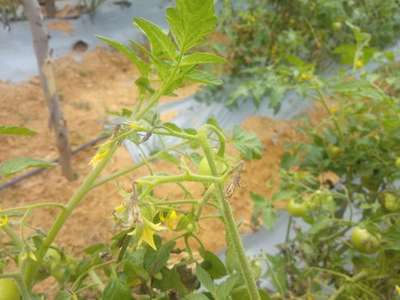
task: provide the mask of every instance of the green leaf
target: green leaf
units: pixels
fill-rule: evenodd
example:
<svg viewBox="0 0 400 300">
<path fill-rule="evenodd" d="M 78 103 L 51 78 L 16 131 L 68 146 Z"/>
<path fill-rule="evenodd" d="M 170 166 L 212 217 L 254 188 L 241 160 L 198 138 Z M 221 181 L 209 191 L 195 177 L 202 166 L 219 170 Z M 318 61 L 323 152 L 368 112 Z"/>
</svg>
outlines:
<svg viewBox="0 0 400 300">
<path fill-rule="evenodd" d="M 267 262 L 268 266 L 267 275 L 271 279 L 272 283 L 277 290 L 278 290 L 280 294 L 285 294 L 287 291 L 288 287 L 287 276 L 286 263 L 287 263 L 284 256 L 276 255 L 275 256 L 271 255 L 266 255 Z"/>
<path fill-rule="evenodd" d="M 287 152 L 286 151 L 282 157 L 281 162 L 281 168 L 285 170 L 288 170 L 294 166 L 298 164 L 298 160 L 296 156 L 291 154 Z"/>
<path fill-rule="evenodd" d="M 262 196 L 254 192 L 251 192 L 250 195 L 255 207 L 258 208 L 264 208 L 266 206 L 267 200 Z"/>
<path fill-rule="evenodd" d="M 234 292 L 232 296 L 232 300 L 250 300 L 250 297 L 246 289 L 244 288 Z M 271 298 L 264 290 L 258 289 L 261 300 L 271 300 Z"/>
<path fill-rule="evenodd" d="M 152 54 L 157 57 L 161 55 L 159 54 L 166 53 L 170 59 L 174 59 L 176 55 L 176 48 L 173 42 L 168 35 L 164 33 L 162 29 L 155 24 L 149 21 L 142 18 L 135 18 L 134 22 L 145 34 L 149 40 L 152 48 Z"/>
<path fill-rule="evenodd" d="M 158 154 L 158 158 L 165 161 L 172 163 L 172 164 L 179 165 L 180 162 L 178 158 L 177 158 L 173 155 L 166 151 L 162 151 Z"/>
<path fill-rule="evenodd" d="M 185 286 L 182 281 L 181 277 L 175 266 L 172 270 L 165 267 L 161 271 L 162 278 L 157 280 L 156 278 L 153 283 L 153 287 L 154 287 L 163 291 L 175 290 L 176 291 L 181 295 L 187 294 L 188 292 L 187 288 Z"/>
<path fill-rule="evenodd" d="M 353 62 L 355 54 L 357 50 L 357 49 L 356 45 L 350 44 L 345 44 L 338 46 L 333 52 L 339 55 L 340 55 L 342 65 L 343 64 L 347 64 L 351 65 Z"/>
<path fill-rule="evenodd" d="M 30 129 L 24 127 L 10 126 L 0 126 L 0 135 L 11 135 L 28 136 L 32 136 L 36 134 L 36 132 Z"/>
<path fill-rule="evenodd" d="M 263 212 L 263 223 L 265 227 L 269 230 L 273 227 L 277 219 L 277 217 L 274 209 L 271 202 L 270 201 L 266 201 L 266 205 Z"/>
<path fill-rule="evenodd" d="M 208 272 L 203 269 L 200 265 L 198 265 L 196 271 L 196 275 L 198 279 L 204 287 L 205 288 L 210 292 L 213 294 L 215 294 L 216 290 L 216 286 L 215 286 L 213 281 L 211 277 Z"/>
<path fill-rule="evenodd" d="M 107 44 L 126 56 L 139 70 L 139 72 L 143 75 L 141 76 L 147 77 L 150 69 L 148 65 L 141 59 L 139 58 L 133 50 L 121 43 L 117 41 L 103 36 L 97 35 L 97 39 L 98 38 Z"/>
<path fill-rule="evenodd" d="M 202 64 L 222 64 L 226 63 L 226 61 L 223 57 L 210 53 L 206 53 L 196 52 L 183 57 L 182 61 L 181 62 L 181 66 L 195 65 Z"/>
<path fill-rule="evenodd" d="M 6 161 L 0 164 L 0 177 L 6 177 L 22 171 L 28 168 L 34 167 L 39 168 L 47 168 L 53 165 L 52 163 L 46 161 L 40 160 L 25 157 L 22 157 L 18 158 Z"/>
<path fill-rule="evenodd" d="M 145 263 L 145 269 L 151 274 L 149 275 L 153 275 L 159 272 L 166 264 L 170 256 L 171 251 L 172 251 L 175 246 L 175 242 L 173 241 L 169 241 L 161 246 L 157 251 L 151 250 L 147 253 L 146 252 Z"/>
<path fill-rule="evenodd" d="M 74 298 L 74 296 L 70 294 L 71 293 L 64 290 L 62 290 L 58 292 L 55 298 L 55 300 L 73 300 Z"/>
<path fill-rule="evenodd" d="M 192 71 L 185 75 L 185 78 L 193 81 L 207 84 L 216 85 L 220 85 L 224 82 L 223 81 L 208 73 L 200 71 L 194 70 L 192 70 Z"/>
<path fill-rule="evenodd" d="M 235 286 L 239 279 L 239 277 L 237 276 L 230 276 L 221 284 L 217 286 L 217 290 L 216 293 L 218 297 L 218 300 L 223 300 L 228 299 L 229 295 L 230 297 L 231 292 Z"/>
<path fill-rule="evenodd" d="M 210 299 L 206 296 L 202 294 L 189 294 L 191 295 L 186 295 L 184 298 L 184 300 L 208 300 Z"/>
<path fill-rule="evenodd" d="M 107 249 L 107 244 L 101 243 L 96 243 L 84 249 L 84 253 L 89 254 L 87 255 L 92 255 L 101 251 L 106 251 Z"/>
<path fill-rule="evenodd" d="M 201 254 L 204 260 L 201 264 L 201 267 L 205 269 L 210 275 L 212 279 L 217 279 L 227 275 L 227 272 L 225 267 L 221 260 L 213 253 L 209 251 L 202 251 Z"/>
<path fill-rule="evenodd" d="M 275 211 L 272 205 L 272 202 L 266 199 L 262 196 L 256 193 L 252 192 L 250 194 L 252 200 L 254 204 L 254 209 L 256 213 L 262 213 L 263 219 L 263 224 L 267 229 L 271 229 L 275 223 L 277 218 Z"/>
<path fill-rule="evenodd" d="M 233 133 L 233 142 L 235 146 L 239 151 L 242 156 L 245 160 L 260 159 L 262 155 L 263 147 L 261 142 L 255 134 L 244 130 L 239 127 L 241 126 L 235 126 Z"/>
<path fill-rule="evenodd" d="M 185 53 L 185 52 L 201 43 L 206 36 L 215 30 L 217 23 L 214 7 L 214 0 L 176 0 L 176 8 L 171 8 L 167 9 L 167 20 L 174 38 L 181 51 Z"/>
<path fill-rule="evenodd" d="M 101 300 L 131 300 L 134 298 L 132 298 L 130 289 L 127 284 L 122 281 L 119 279 L 115 278 L 107 285 L 103 292 Z"/>
</svg>

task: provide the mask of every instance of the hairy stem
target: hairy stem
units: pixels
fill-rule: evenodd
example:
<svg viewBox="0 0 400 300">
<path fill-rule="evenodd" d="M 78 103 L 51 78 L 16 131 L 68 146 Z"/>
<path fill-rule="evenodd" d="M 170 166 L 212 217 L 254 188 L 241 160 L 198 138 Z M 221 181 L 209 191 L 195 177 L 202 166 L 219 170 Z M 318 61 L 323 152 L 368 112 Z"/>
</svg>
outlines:
<svg viewBox="0 0 400 300">
<path fill-rule="evenodd" d="M 48 233 L 46 238 L 37 252 L 36 255 L 38 261 L 34 264 L 30 262 L 28 263 L 24 273 L 24 279 L 26 283 L 29 287 L 33 284 L 33 277 L 34 277 L 43 258 L 49 247 L 54 241 L 57 235 L 65 223 L 68 218 L 72 213 L 75 208 L 77 207 L 84 197 L 90 190 L 92 186 L 96 179 L 105 167 L 118 147 L 119 143 L 115 141 L 110 148 L 109 152 L 103 160 L 99 162 L 97 166 L 92 170 L 86 178 L 83 183 L 80 187 L 75 193 L 70 200 L 63 211 L 58 215 L 53 225 Z"/>
<path fill-rule="evenodd" d="M 255 280 L 249 263 L 246 257 L 241 238 L 237 227 L 235 221 L 231 207 L 224 194 L 224 190 L 223 183 L 219 182 L 215 183 L 217 191 L 217 196 L 225 224 L 226 230 L 234 248 L 234 250 L 238 258 L 241 271 L 243 278 L 245 281 L 249 295 L 251 300 L 261 300 Z M 214 176 L 218 176 L 217 168 L 212 150 L 208 142 L 206 128 L 201 128 L 198 133 L 198 137 L 202 148 L 208 161 L 211 171 Z"/>
</svg>

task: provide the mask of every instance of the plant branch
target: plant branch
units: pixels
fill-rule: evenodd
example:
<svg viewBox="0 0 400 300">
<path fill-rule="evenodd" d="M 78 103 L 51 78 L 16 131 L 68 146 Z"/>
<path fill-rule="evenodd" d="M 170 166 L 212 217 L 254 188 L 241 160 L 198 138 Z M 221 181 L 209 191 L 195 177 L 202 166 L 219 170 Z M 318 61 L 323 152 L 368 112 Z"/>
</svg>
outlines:
<svg viewBox="0 0 400 300">
<path fill-rule="evenodd" d="M 217 195 L 219 201 L 220 207 L 226 227 L 227 234 L 231 241 L 238 259 L 242 275 L 247 287 L 248 292 L 251 300 L 261 300 L 253 273 L 246 257 L 241 238 L 237 227 L 235 221 L 231 207 L 225 196 L 222 182 L 216 183 Z M 218 173 L 216 164 L 214 160 L 214 156 L 207 139 L 207 132 L 206 128 L 201 128 L 198 132 L 198 137 L 202 148 L 208 161 L 211 172 L 216 177 Z"/>
</svg>

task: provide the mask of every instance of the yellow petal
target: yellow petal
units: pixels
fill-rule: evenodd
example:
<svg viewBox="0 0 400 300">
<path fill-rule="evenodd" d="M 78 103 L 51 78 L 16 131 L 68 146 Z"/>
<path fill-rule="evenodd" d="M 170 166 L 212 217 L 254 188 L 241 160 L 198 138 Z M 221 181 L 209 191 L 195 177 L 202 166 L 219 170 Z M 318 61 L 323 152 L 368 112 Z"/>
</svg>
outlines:
<svg viewBox="0 0 400 300">
<path fill-rule="evenodd" d="M 398 294 L 400 295 L 400 286 L 396 285 L 395 288 Z"/>
<path fill-rule="evenodd" d="M 8 221 L 8 216 L 6 215 L 1 217 L 0 218 L 0 227 L 6 226 L 7 225 L 9 220 Z"/>
<path fill-rule="evenodd" d="M 358 59 L 355 64 L 356 68 L 361 68 L 365 65 L 364 64 L 363 60 L 359 59 Z"/>
<path fill-rule="evenodd" d="M 134 121 L 130 123 L 129 126 L 131 129 L 136 130 L 141 129 L 141 127 L 139 123 Z"/>
<path fill-rule="evenodd" d="M 126 206 L 122 204 L 120 204 L 120 205 L 114 208 L 114 211 L 118 213 L 121 213 L 125 211 L 126 210 Z"/>
<path fill-rule="evenodd" d="M 165 223 L 170 230 L 174 230 L 178 222 L 179 218 L 175 210 L 171 210 L 168 214 L 166 218 L 165 219 Z"/>
<path fill-rule="evenodd" d="M 149 227 L 150 228 L 154 231 L 161 231 L 165 230 L 165 227 L 163 226 L 159 223 L 156 224 L 151 222 L 145 218 L 143 218 L 143 219 L 145 226 L 145 227 Z"/>
<path fill-rule="evenodd" d="M 147 243 L 149 246 L 155 250 L 156 250 L 156 246 L 154 242 L 154 233 L 156 232 L 149 227 L 148 226 L 144 226 L 143 230 L 142 235 L 139 242 L 143 241 Z"/>
<path fill-rule="evenodd" d="M 28 256 L 29 254 L 29 256 L 32 260 L 37 262 L 37 259 L 34 253 L 33 252 L 29 252 Z"/>
</svg>

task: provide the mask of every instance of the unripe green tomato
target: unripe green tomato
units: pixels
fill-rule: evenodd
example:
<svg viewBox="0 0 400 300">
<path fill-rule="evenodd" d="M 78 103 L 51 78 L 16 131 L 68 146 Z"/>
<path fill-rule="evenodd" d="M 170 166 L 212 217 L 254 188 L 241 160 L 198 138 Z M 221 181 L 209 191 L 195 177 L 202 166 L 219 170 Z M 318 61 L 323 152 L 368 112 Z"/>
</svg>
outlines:
<svg viewBox="0 0 400 300">
<path fill-rule="evenodd" d="M 342 23 L 340 22 L 334 22 L 332 25 L 333 29 L 336 31 L 340 31 L 342 28 Z"/>
<path fill-rule="evenodd" d="M 376 252 L 379 248 L 380 244 L 380 240 L 373 235 L 367 230 L 356 226 L 355 228 L 354 226 L 351 236 L 351 240 L 354 247 L 359 251 L 363 253 L 370 254 L 372 254 Z"/>
<path fill-rule="evenodd" d="M 61 260 L 61 256 L 59 252 L 55 249 L 53 248 L 49 248 L 46 253 L 43 259 L 43 262 L 46 268 L 51 271 L 55 269 L 59 265 Z"/>
<path fill-rule="evenodd" d="M 196 223 L 192 221 L 187 225 L 186 230 L 186 232 L 189 233 L 197 233 L 199 229 Z"/>
<path fill-rule="evenodd" d="M 400 199 L 395 195 L 393 193 L 385 192 L 383 196 L 383 205 L 386 210 L 390 212 L 395 212 L 399 210 L 400 210 Z"/>
<path fill-rule="evenodd" d="M 4 279 L 0 279 L 0 300 L 20 300 L 21 298 L 19 290 L 15 280 L 7 278 L 2 278 Z"/>
<path fill-rule="evenodd" d="M 307 216 L 308 210 L 306 203 L 299 203 L 294 200 L 296 199 L 291 199 L 288 204 L 287 209 L 289 215 L 296 217 L 303 217 Z"/>
<path fill-rule="evenodd" d="M 199 167 L 199 174 L 203 176 L 212 176 L 212 173 L 206 157 L 203 157 L 199 164 L 198 169 Z M 224 169 L 224 165 L 222 162 L 218 161 L 216 161 L 217 172 L 220 173 L 222 173 Z"/>
<path fill-rule="evenodd" d="M 400 168 L 400 157 L 398 157 L 395 162 L 396 167 L 399 168 Z"/>
<path fill-rule="evenodd" d="M 335 159 L 336 158 L 340 155 L 342 151 L 340 147 L 333 145 L 332 145 L 328 147 L 328 153 L 331 157 Z"/>
<path fill-rule="evenodd" d="M 309 196 L 305 202 L 305 203 L 308 208 L 308 210 L 312 210 L 317 209 L 335 207 L 335 202 L 331 193 L 327 191 L 318 190 L 313 193 L 313 194 Z"/>
</svg>

